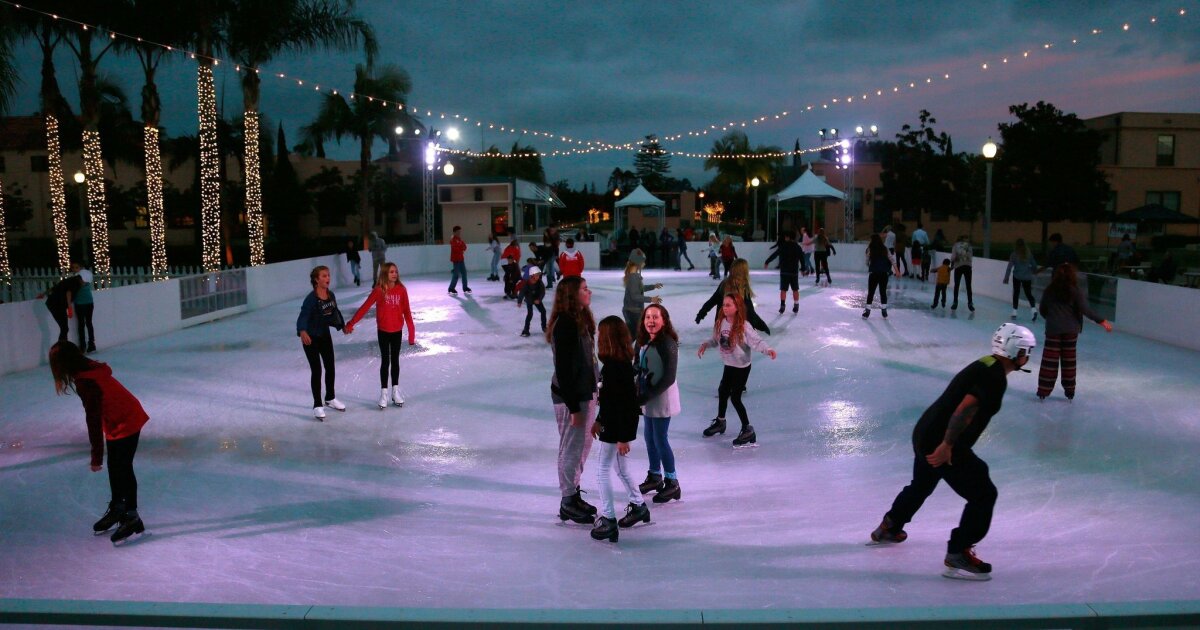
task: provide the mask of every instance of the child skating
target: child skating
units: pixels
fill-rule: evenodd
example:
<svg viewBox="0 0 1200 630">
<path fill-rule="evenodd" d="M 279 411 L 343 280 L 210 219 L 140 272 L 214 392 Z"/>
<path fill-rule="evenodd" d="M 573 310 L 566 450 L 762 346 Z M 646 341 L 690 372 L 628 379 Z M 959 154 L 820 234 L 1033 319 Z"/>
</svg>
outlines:
<svg viewBox="0 0 1200 630">
<path fill-rule="evenodd" d="M 535 308 L 540 312 L 540 318 L 541 330 L 545 333 L 547 320 L 546 310 L 543 303 L 546 291 L 546 287 L 542 280 L 542 273 L 540 268 L 534 266 L 529 269 L 529 279 L 524 283 L 517 304 L 519 308 L 524 301 L 527 311 L 523 330 L 519 336 L 530 337 L 530 326 Z"/>
<path fill-rule="evenodd" d="M 650 523 L 650 514 L 638 486 L 631 475 L 631 465 L 629 461 L 630 443 L 636 440 L 639 411 L 636 391 L 632 344 L 628 329 L 622 318 L 610 315 L 599 322 L 597 334 L 597 353 L 602 364 L 597 417 L 591 432 L 600 442 L 598 478 L 602 502 L 600 514 L 591 532 L 592 539 L 618 542 L 620 528 L 627 528 L 642 522 Z M 626 515 L 618 521 L 616 517 L 615 500 L 611 484 L 611 476 L 614 469 L 627 495 Z"/>
<path fill-rule="evenodd" d="M 940 305 L 944 310 L 946 303 L 946 296 L 951 275 L 950 259 L 946 257 L 938 268 L 935 273 L 936 277 L 934 298 L 930 308 L 935 309 Z"/>
<path fill-rule="evenodd" d="M 110 539 L 115 546 L 145 532 L 145 527 L 138 513 L 137 482 L 133 465 L 141 430 L 149 418 L 138 400 L 112 376 L 112 369 L 106 364 L 87 359 L 81 349 L 68 341 L 59 341 L 50 348 L 48 361 L 54 378 L 56 393 L 62 395 L 72 391 L 78 394 L 84 406 L 91 449 L 90 470 L 98 473 L 102 468 L 104 454 L 107 449 L 111 497 L 107 511 L 93 526 L 94 535 L 100 535 L 118 525 Z"/>
<path fill-rule="evenodd" d="M 750 425 L 741 396 L 748 380 L 751 366 L 752 351 L 762 352 L 774 360 L 777 355 L 748 323 L 743 301 L 731 293 L 725 297 L 718 315 L 711 339 L 701 344 L 697 354 L 702 358 L 709 345 L 718 347 L 725 366 L 718 391 L 719 402 L 718 415 L 703 432 L 704 438 L 725 432 L 727 403 L 731 400 L 741 422 L 741 430 L 733 442 L 735 448 L 756 443 L 755 429 Z"/>
<path fill-rule="evenodd" d="M 391 388 L 390 398 L 393 405 L 403 407 L 404 401 L 399 385 L 399 359 L 403 338 L 403 328 L 407 325 L 409 346 L 415 345 L 415 329 L 406 288 L 400 281 L 396 264 L 387 261 L 382 266 L 374 288 L 352 318 L 344 327 L 345 334 L 351 334 L 355 326 L 366 314 L 372 306 L 376 306 L 377 340 L 380 348 L 381 358 L 379 373 L 381 393 L 378 405 L 380 409 L 386 409 L 389 401 L 389 372 Z"/>
</svg>

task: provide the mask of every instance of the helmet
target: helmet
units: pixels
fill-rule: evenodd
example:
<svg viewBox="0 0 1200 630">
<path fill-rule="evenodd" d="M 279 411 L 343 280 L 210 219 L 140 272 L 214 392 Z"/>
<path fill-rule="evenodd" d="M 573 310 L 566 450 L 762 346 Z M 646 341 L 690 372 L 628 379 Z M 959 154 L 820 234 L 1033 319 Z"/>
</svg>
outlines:
<svg viewBox="0 0 1200 630">
<path fill-rule="evenodd" d="M 542 271 L 538 266 L 534 265 L 534 266 L 529 267 L 528 272 L 530 276 L 537 274 L 541 274 L 543 272 Z"/>
<path fill-rule="evenodd" d="M 1028 328 L 1010 322 L 1002 324 L 994 333 L 992 339 L 992 353 L 1001 356 L 1014 360 L 1023 355 L 1028 356 L 1036 346 L 1036 337 Z"/>
</svg>

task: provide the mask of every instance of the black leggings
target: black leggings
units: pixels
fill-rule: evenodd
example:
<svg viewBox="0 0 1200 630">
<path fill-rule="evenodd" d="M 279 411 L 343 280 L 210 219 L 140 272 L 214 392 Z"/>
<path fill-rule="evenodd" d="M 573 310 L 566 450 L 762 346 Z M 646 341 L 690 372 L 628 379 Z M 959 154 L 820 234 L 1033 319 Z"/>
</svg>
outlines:
<svg viewBox="0 0 1200 630">
<path fill-rule="evenodd" d="M 381 352 L 381 360 L 379 372 L 381 389 L 388 387 L 389 368 L 391 373 L 390 384 L 394 386 L 398 384 L 399 372 L 399 360 L 403 339 L 403 331 L 389 332 L 377 331 L 377 337 Z M 332 385 L 329 386 L 332 392 Z"/>
<path fill-rule="evenodd" d="M 967 501 L 961 516 L 959 526 L 952 531 L 948 543 L 948 553 L 959 553 L 982 540 L 989 530 L 998 493 L 990 478 L 987 464 L 968 449 L 956 449 L 953 455 L 953 465 L 948 464 L 935 468 L 928 464 L 923 453 L 915 456 L 912 481 L 899 493 L 887 515 L 895 530 L 903 528 L 910 521 L 941 480 L 945 480 L 956 493 Z"/>
<path fill-rule="evenodd" d="M 58 341 L 64 341 L 68 340 L 68 326 L 67 307 L 65 303 L 54 301 L 46 301 L 46 306 L 55 321 L 59 327 L 59 334 Z"/>
<path fill-rule="evenodd" d="M 140 436 L 140 432 L 127 437 L 106 442 L 108 454 L 108 473 L 113 504 L 123 504 L 126 510 L 132 510 L 137 509 L 137 482 L 133 468 L 133 462 Z"/>
<path fill-rule="evenodd" d="M 1035 300 L 1032 291 L 1032 280 L 1020 280 L 1013 277 L 1012 294 L 1012 305 L 1014 310 L 1018 308 L 1019 302 L 1019 293 L 1022 288 L 1027 299 L 1031 307 L 1035 307 Z"/>
<path fill-rule="evenodd" d="M 749 425 L 747 413 L 741 399 L 742 393 L 746 386 L 752 365 L 742 368 L 725 365 L 722 377 L 718 390 L 719 399 L 718 412 L 718 417 L 724 418 L 727 410 L 727 403 L 731 401 L 738 415 L 743 428 Z"/>
<path fill-rule="evenodd" d="M 302 346 L 309 364 L 311 373 L 310 384 L 312 392 L 314 407 L 323 407 L 323 400 L 331 400 L 336 397 L 334 384 L 335 378 L 334 353 L 331 335 L 325 334 L 320 336 L 312 337 L 309 345 Z M 324 364 L 324 375 L 326 396 L 322 399 L 321 392 L 321 384 L 322 364 Z"/>
<path fill-rule="evenodd" d="M 965 275 L 967 299 L 968 305 L 973 305 L 972 282 L 972 267 L 969 265 L 954 267 L 953 275 L 954 281 L 954 295 L 953 304 L 957 306 L 959 299 L 960 282 Z"/>
<path fill-rule="evenodd" d="M 815 253 L 816 284 L 819 284 L 822 271 L 825 273 L 826 277 L 830 284 L 833 282 L 830 274 L 828 263 L 828 251 L 816 251 Z"/>
<path fill-rule="evenodd" d="M 868 287 L 866 303 L 868 305 L 872 304 L 876 290 L 879 290 L 881 304 L 885 306 L 888 304 L 887 290 L 890 273 L 884 272 L 870 272 L 868 279 Z"/>
<path fill-rule="evenodd" d="M 75 308 L 78 319 L 78 333 L 80 341 L 79 346 L 81 350 L 95 346 L 95 337 L 93 327 L 93 320 L 94 304 L 76 304 Z"/>
<path fill-rule="evenodd" d="M 530 299 L 526 300 L 527 314 L 524 327 L 524 332 L 528 333 L 530 329 L 530 325 L 533 317 L 533 311 L 536 307 L 540 314 L 541 328 L 545 332 L 547 316 L 545 306 L 541 303 L 535 303 Z"/>
</svg>

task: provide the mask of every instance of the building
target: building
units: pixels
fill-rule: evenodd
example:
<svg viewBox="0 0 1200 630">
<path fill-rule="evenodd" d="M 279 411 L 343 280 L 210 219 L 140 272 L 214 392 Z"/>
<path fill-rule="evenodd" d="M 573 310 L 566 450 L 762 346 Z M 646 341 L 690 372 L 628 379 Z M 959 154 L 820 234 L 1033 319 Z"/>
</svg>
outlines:
<svg viewBox="0 0 1200 630">
<path fill-rule="evenodd" d="M 486 242 L 490 233 L 511 234 L 521 239 L 540 238 L 543 230 L 549 225 L 551 208 L 565 208 L 564 204 L 549 186 L 513 177 L 475 177 L 437 184 L 437 196 L 441 211 L 440 239 L 444 242 L 450 241 L 452 227 L 459 224 L 463 229 L 462 238 L 469 242 Z"/>
</svg>

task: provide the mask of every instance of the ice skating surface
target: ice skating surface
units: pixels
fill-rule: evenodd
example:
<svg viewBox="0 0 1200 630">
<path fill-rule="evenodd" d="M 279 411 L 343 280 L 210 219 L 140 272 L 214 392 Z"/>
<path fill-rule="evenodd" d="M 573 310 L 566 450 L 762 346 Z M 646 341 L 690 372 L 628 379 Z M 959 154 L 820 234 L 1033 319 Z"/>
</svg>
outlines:
<svg viewBox="0 0 1200 630">
<path fill-rule="evenodd" d="M 893 547 L 867 547 L 868 535 L 910 476 L 912 425 L 960 367 L 989 352 L 990 333 L 1009 317 L 1009 304 L 981 297 L 975 314 L 928 309 L 933 287 L 912 280 L 892 281 L 890 319 L 861 319 L 865 274 L 836 274 L 831 289 L 803 284 L 800 314 L 777 314 L 776 273 L 753 273 L 759 311 L 772 329 L 778 361 L 756 354 L 745 401 L 760 443 L 757 449 L 731 449 L 738 422 L 731 408 L 727 434 L 706 440 L 700 434 L 715 414 L 720 356 L 694 356 L 712 322 L 692 323 L 716 283 L 697 272 L 647 271 L 647 284 L 657 282 L 683 341 L 679 373 L 683 410 L 669 429 L 684 500 L 650 507 L 655 526 L 622 531 L 619 544 L 592 541 L 586 527 L 557 525 L 556 434 L 549 394 L 550 352 L 543 339 L 518 337 L 526 310 L 500 298 L 501 285 L 473 279 L 474 296 L 447 297 L 445 276 L 407 278 L 419 339 L 400 359 L 406 407 L 378 410 L 378 357 L 373 318 L 337 338 L 337 395 L 349 408 L 319 424 L 311 416 L 307 365 L 293 331 L 299 300 L 98 353 L 152 415 L 136 458 L 142 516 L 152 535 L 118 550 L 89 530 L 109 499 L 106 473 L 90 474 L 83 411 L 77 396 L 56 397 L 46 367 L 0 378 L 5 397 L 0 423 L 0 597 L 406 606 L 411 607 L 720 608 L 921 606 L 1184 599 L 1200 594 L 1200 431 L 1197 419 L 1200 355 L 1088 324 L 1079 344 L 1078 395 L 1069 403 L 1059 389 L 1044 403 L 1035 399 L 1037 351 L 1032 374 L 1013 373 L 1003 408 L 977 446 L 1000 490 L 993 525 L 977 553 L 996 567 L 991 583 L 973 584 L 940 578 L 945 543 L 964 503 L 943 483 L 908 527 L 909 541 Z M 623 293 L 619 272 L 588 273 L 596 317 L 619 313 Z M 367 289 L 339 289 L 339 301 L 348 318 Z M 586 500 L 599 503 L 593 462 L 582 479 Z M 629 454 L 639 482 L 647 463 L 641 438 Z"/>
</svg>

